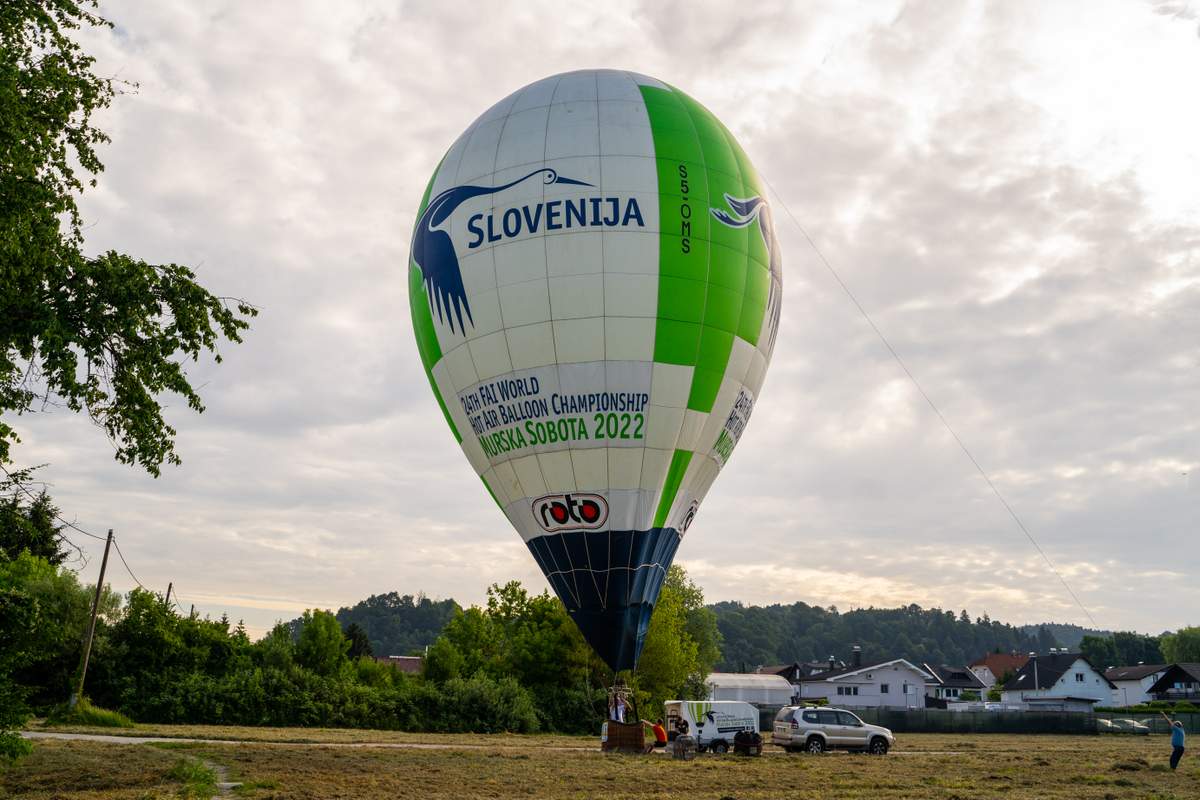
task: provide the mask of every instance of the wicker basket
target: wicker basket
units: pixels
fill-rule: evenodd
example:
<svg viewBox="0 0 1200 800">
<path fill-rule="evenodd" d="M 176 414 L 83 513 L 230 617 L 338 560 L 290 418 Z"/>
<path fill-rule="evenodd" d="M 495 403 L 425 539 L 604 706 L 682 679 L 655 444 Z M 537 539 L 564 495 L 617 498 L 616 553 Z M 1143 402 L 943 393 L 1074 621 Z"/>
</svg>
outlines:
<svg viewBox="0 0 1200 800">
<path fill-rule="evenodd" d="M 624 723 L 613 720 L 608 720 L 603 724 L 601 740 L 601 748 L 603 752 L 643 753 L 647 751 L 644 726 L 641 722 L 633 723 Z"/>
</svg>

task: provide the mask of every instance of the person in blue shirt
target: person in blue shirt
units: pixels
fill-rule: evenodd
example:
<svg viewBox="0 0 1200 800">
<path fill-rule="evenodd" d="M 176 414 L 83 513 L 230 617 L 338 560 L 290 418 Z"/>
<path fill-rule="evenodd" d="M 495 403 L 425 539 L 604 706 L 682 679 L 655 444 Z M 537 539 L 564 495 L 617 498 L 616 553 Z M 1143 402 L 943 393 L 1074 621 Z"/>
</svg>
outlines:
<svg viewBox="0 0 1200 800">
<path fill-rule="evenodd" d="M 1167 720 L 1170 726 L 1171 736 L 1172 754 L 1170 758 L 1170 766 L 1172 770 L 1176 770 L 1185 750 L 1185 733 L 1183 727 L 1182 722 L 1177 720 L 1173 721 L 1163 712 L 1163 717 Z"/>
</svg>

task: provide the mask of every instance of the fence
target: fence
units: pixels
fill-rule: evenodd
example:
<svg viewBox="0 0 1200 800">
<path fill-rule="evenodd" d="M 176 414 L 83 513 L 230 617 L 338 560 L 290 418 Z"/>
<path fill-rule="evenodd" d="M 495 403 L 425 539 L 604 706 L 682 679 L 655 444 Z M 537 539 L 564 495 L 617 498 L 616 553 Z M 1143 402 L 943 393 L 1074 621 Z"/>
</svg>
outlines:
<svg viewBox="0 0 1200 800">
<path fill-rule="evenodd" d="M 1021 711 L 1017 712 L 953 712 L 935 709 L 908 710 L 860 709 L 855 712 L 867 723 L 880 725 L 899 733 L 1014 733 L 1095 734 L 1097 730 L 1094 715 L 1090 713 Z"/>
<path fill-rule="evenodd" d="M 866 723 L 884 726 L 897 733 L 959 733 L 1064 734 L 1091 735 L 1099 732 L 1097 719 L 1133 719 L 1150 727 L 1152 733 L 1165 734 L 1169 731 L 1166 721 L 1156 712 L 1049 712 L 1027 711 L 1003 712 L 953 712 L 936 709 L 896 710 L 864 708 L 852 710 Z M 1200 734 L 1200 713 L 1179 713 L 1171 716 L 1183 722 L 1186 732 Z M 759 707 L 761 731 L 772 731 L 775 714 L 780 707 Z"/>
<path fill-rule="evenodd" d="M 1150 727 L 1151 733 L 1166 734 L 1168 730 L 1168 724 L 1158 711 L 1117 711 L 1115 712 L 1097 712 L 1094 716 L 1098 719 L 1133 719 Z M 1200 733 L 1200 713 L 1188 713 L 1171 714 L 1172 719 L 1176 719 L 1183 723 L 1184 730 L 1190 733 Z"/>
</svg>

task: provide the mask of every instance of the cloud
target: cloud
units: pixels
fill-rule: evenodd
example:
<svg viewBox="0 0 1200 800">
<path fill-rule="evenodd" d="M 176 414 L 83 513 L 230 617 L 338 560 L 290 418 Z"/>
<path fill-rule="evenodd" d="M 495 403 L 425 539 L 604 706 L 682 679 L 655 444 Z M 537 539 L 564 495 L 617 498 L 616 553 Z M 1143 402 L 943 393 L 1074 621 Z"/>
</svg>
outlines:
<svg viewBox="0 0 1200 800">
<path fill-rule="evenodd" d="M 1198 113 L 1189 81 L 1200 66 L 1189 5 L 1090 5 L 1088 14 L 1031 3 L 898 3 L 873 6 L 714 3 L 520 4 L 484 20 L 472 4 L 435 3 L 162 5 L 143 1 L 106 7 L 118 28 L 86 36 L 102 71 L 140 83 L 99 120 L 113 135 L 99 189 L 85 196 L 88 245 L 194 266 L 205 285 L 262 306 L 247 342 L 192 370 L 209 409 L 200 417 L 172 408 L 185 464 L 156 481 L 113 463 L 108 443 L 88 424 L 61 413 L 16 419 L 25 440 L 16 457 L 47 467 L 54 495 L 83 525 L 114 528 L 140 579 L 161 590 L 169 579 L 205 613 L 243 615 L 256 633 L 308 606 L 333 606 L 392 589 L 479 602 L 488 583 L 515 578 L 543 587 L 536 567 L 445 431 L 411 341 L 404 267 L 416 204 L 442 152 L 482 110 L 517 87 L 553 72 L 602 64 L 650 72 L 691 92 L 726 122 L 1101 624 L 1153 631 L 1185 624 L 1200 598 L 1182 577 L 1200 568 L 1193 542 L 1200 484 L 1179 473 L 1199 471 L 1200 310 Z M 1086 621 L 786 215 L 777 214 L 786 268 L 783 330 L 756 416 L 679 552 L 711 599 L 939 605 L 1012 621 Z"/>
</svg>

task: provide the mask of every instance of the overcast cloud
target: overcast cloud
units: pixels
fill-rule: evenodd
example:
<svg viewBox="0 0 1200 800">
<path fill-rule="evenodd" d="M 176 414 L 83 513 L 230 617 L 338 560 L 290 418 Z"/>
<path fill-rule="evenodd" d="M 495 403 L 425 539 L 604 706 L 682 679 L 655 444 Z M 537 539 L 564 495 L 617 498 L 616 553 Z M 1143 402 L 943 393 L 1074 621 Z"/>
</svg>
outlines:
<svg viewBox="0 0 1200 800">
<path fill-rule="evenodd" d="M 412 220 L 425 183 L 445 148 L 491 103 L 532 80 L 573 68 L 620 67 L 654 75 L 691 93 L 721 118 L 875 320 L 1102 627 L 1158 631 L 1198 622 L 1200 558 L 1200 108 L 1194 92 L 1200 61 L 1198 3 L 752 3 L 519 4 L 359 3 L 122 2 L 105 7 L 117 28 L 85 37 L 103 72 L 141 84 L 100 119 L 115 141 L 102 153 L 108 169 L 83 204 L 89 246 L 191 265 L 212 290 L 249 299 L 263 309 L 244 345 L 222 348 L 225 364 L 193 369 L 208 408 L 199 418 L 172 402 L 184 464 L 156 480 L 115 463 L 102 432 L 62 412 L 19 418 L 18 463 L 40 463 L 59 504 L 86 529 L 114 528 L 138 579 L 161 592 L 173 580 L 182 602 L 214 616 L 226 611 L 256 633 L 309 607 L 335 607 L 390 589 L 478 603 L 488 583 L 518 578 L 539 589 L 547 584 L 445 429 L 417 357 L 407 310 L 406 268 Z M 711 599 L 855 606 L 922 603 L 1015 622 L 1087 621 L 788 218 L 776 213 L 786 270 L 783 328 L 755 419 L 681 547 L 679 558 Z M 85 579 L 95 580 L 99 543 L 88 540 Z M 118 590 L 134 585 L 119 563 L 108 572 Z"/>
</svg>

